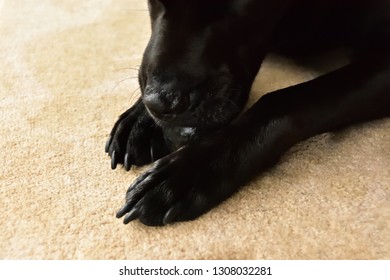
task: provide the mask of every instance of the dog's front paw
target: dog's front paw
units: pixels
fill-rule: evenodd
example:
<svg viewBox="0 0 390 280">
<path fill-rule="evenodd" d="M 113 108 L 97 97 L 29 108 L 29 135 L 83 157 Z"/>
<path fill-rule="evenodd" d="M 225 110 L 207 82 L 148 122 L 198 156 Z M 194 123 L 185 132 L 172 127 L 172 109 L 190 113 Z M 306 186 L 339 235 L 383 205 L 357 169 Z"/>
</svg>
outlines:
<svg viewBox="0 0 390 280">
<path fill-rule="evenodd" d="M 124 223 L 126 224 L 133 220 L 138 219 L 145 225 L 154 226 L 164 225 L 175 222 L 195 219 L 212 208 L 232 194 L 235 190 L 236 185 L 229 175 L 229 155 L 222 146 L 213 144 L 198 144 L 187 146 L 161 159 L 154 164 L 151 169 L 139 177 L 130 187 L 127 192 L 125 205 L 116 213 L 118 218 L 124 217 Z M 227 173 L 221 172 L 223 168 Z"/>
<path fill-rule="evenodd" d="M 115 169 L 118 163 L 123 164 L 126 170 L 129 171 L 132 165 L 141 166 L 152 162 L 168 154 L 168 150 L 165 143 L 161 128 L 157 126 L 152 118 L 148 114 L 141 100 L 138 100 L 136 104 L 120 116 L 113 128 L 106 144 L 105 151 L 111 156 L 111 168 Z"/>
</svg>

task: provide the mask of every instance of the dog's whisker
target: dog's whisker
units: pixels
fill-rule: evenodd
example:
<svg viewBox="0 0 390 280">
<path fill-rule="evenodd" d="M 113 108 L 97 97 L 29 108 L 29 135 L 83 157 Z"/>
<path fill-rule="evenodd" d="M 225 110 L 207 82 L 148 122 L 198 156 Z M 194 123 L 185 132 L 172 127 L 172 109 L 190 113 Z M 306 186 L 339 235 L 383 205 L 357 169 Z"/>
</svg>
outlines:
<svg viewBox="0 0 390 280">
<path fill-rule="evenodd" d="M 111 90 L 111 93 L 122 83 L 128 80 L 138 79 L 136 78 L 138 77 L 129 77 L 124 79 L 123 79 L 119 81 L 115 84 Z"/>
<path fill-rule="evenodd" d="M 117 68 L 112 71 L 120 71 L 127 70 L 131 70 L 139 72 L 139 69 L 138 68 L 130 67 L 120 67 L 122 68 Z"/>
<path fill-rule="evenodd" d="M 140 87 L 136 88 L 130 95 L 130 104 L 133 104 L 135 101 L 135 99 L 138 99 L 141 95 Z M 138 93 L 136 92 L 139 91 Z"/>
</svg>

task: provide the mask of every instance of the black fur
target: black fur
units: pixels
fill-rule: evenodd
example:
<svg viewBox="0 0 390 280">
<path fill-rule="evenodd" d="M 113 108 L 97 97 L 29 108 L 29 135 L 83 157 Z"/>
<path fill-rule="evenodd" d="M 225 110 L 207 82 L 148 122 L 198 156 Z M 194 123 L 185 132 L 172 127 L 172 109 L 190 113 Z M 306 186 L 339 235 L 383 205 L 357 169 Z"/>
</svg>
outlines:
<svg viewBox="0 0 390 280">
<path fill-rule="evenodd" d="M 317 134 L 342 128 L 357 123 L 390 116 L 390 0 L 212 0 L 149 0 L 152 34 L 144 55 L 139 75 L 142 98 L 119 118 L 105 147 L 111 158 L 112 169 L 121 162 L 128 171 L 132 165 L 144 165 L 157 160 L 148 171 L 137 179 L 128 189 L 125 206 L 116 214 L 127 223 L 137 218 L 146 225 L 160 225 L 197 218 L 230 196 L 255 176 L 274 164 L 285 151 L 298 142 Z M 239 117 L 247 101 L 252 83 L 266 54 L 276 52 L 297 57 L 307 54 L 315 54 L 336 47 L 348 48 L 351 58 L 350 64 L 308 82 L 267 94 L 246 112 Z"/>
</svg>

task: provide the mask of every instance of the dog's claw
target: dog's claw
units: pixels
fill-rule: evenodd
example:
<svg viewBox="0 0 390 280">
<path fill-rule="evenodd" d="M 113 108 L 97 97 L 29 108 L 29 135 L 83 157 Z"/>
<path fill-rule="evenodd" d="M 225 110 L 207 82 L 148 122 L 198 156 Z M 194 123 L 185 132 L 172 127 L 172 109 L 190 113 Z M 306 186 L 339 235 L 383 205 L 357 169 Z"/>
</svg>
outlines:
<svg viewBox="0 0 390 280">
<path fill-rule="evenodd" d="M 126 203 L 116 214 L 116 218 L 121 218 L 127 213 L 128 213 L 131 208 L 131 205 Z"/>
<path fill-rule="evenodd" d="M 126 153 L 124 159 L 124 166 L 126 171 L 129 171 L 131 167 L 131 165 L 129 155 L 130 154 Z"/>
<path fill-rule="evenodd" d="M 105 148 L 105 152 L 108 153 L 109 151 L 109 147 L 112 141 L 112 136 L 110 135 L 106 143 Z"/>
<path fill-rule="evenodd" d="M 117 160 L 116 153 L 115 149 L 112 153 L 111 158 L 111 169 L 114 169 L 112 170 L 116 169 L 117 165 Z"/>
<path fill-rule="evenodd" d="M 156 161 L 155 160 L 155 156 L 154 147 L 155 146 L 151 145 L 150 152 L 150 154 L 152 162 Z"/>
<path fill-rule="evenodd" d="M 173 206 L 168 210 L 163 219 L 163 224 L 166 225 L 174 222 L 178 214 L 179 214 L 178 207 Z"/>
<path fill-rule="evenodd" d="M 130 212 L 125 215 L 123 222 L 125 224 L 127 224 L 136 219 L 139 217 L 139 213 L 137 208 L 133 208 Z"/>
</svg>

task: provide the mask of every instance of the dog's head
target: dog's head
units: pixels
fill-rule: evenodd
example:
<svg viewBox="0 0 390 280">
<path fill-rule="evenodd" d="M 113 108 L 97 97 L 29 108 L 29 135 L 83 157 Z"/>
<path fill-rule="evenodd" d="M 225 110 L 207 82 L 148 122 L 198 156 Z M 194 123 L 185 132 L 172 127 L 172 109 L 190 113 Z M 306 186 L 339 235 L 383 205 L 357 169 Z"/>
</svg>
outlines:
<svg viewBox="0 0 390 280">
<path fill-rule="evenodd" d="M 143 101 L 152 117 L 163 127 L 171 127 L 194 128 L 200 130 L 213 130 L 223 126 L 232 121 L 242 110 L 248 98 L 251 85 L 257 73 L 265 54 L 266 39 L 274 16 L 267 6 L 268 12 L 261 12 L 258 2 L 271 2 L 273 1 L 241 0 L 148 0 L 152 30 L 151 37 L 144 54 L 139 74 L 139 80 L 141 88 Z M 262 3 L 262 7 L 271 5 Z"/>
</svg>

